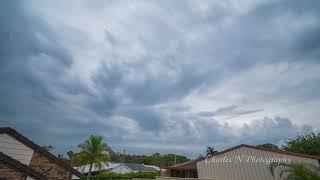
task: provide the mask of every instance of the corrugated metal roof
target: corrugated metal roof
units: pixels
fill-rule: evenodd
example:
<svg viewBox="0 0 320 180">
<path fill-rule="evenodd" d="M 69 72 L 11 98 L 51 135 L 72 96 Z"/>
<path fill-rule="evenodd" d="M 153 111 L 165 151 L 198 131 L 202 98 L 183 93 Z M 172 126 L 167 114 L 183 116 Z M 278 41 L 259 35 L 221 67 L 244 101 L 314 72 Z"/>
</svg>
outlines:
<svg viewBox="0 0 320 180">
<path fill-rule="evenodd" d="M 235 146 L 233 147 L 217 153 L 211 155 L 210 154 L 208 158 L 212 156 L 215 156 L 226 153 L 240 148 L 243 147 L 264 151 L 276 153 L 288 155 L 300 157 L 304 158 L 308 158 L 313 159 L 320 160 L 320 156 L 312 155 L 310 155 L 298 153 L 287 151 L 280 150 L 276 150 L 265 148 L 254 146 L 245 144 L 241 144 L 237 146 Z"/>
<path fill-rule="evenodd" d="M 320 156 L 316 156 L 303 154 L 285 151 L 280 150 L 276 150 L 268 149 L 250 145 L 244 144 L 240 144 L 240 145 L 233 147 L 217 153 L 210 155 L 206 157 L 202 157 L 188 162 L 182 163 L 172 166 L 168 167 L 164 167 L 164 169 L 175 170 L 196 170 L 197 168 L 197 162 L 204 160 L 213 156 L 215 156 L 226 153 L 227 152 L 232 151 L 239 148 L 244 147 L 260 150 L 264 151 L 271 152 L 288 155 L 300 157 L 313 159 L 320 160 Z"/>
<path fill-rule="evenodd" d="M 110 170 L 121 165 L 121 163 L 113 162 L 110 162 L 106 163 L 102 163 L 102 168 L 99 170 Z M 88 173 L 89 171 L 90 165 L 88 164 L 84 166 L 75 167 L 75 169 L 76 169 L 81 172 L 84 173 Z M 97 167 L 93 164 L 91 172 L 94 172 L 99 171 L 98 167 Z"/>
<path fill-rule="evenodd" d="M 131 169 L 135 171 L 156 171 L 156 169 L 152 167 L 145 166 L 144 164 L 130 163 L 124 163 L 124 165 Z"/>
<path fill-rule="evenodd" d="M 132 163 L 123 163 L 113 162 L 109 162 L 107 163 L 101 163 L 103 164 L 101 169 L 100 170 L 94 165 L 93 164 L 91 172 L 94 172 L 102 170 L 110 170 L 115 168 L 121 165 L 122 164 L 134 171 L 156 171 L 159 169 L 155 168 L 157 166 L 150 166 L 142 164 Z M 84 173 L 88 173 L 90 165 L 88 163 L 87 165 L 78 167 L 76 167 L 74 168 Z"/>
</svg>

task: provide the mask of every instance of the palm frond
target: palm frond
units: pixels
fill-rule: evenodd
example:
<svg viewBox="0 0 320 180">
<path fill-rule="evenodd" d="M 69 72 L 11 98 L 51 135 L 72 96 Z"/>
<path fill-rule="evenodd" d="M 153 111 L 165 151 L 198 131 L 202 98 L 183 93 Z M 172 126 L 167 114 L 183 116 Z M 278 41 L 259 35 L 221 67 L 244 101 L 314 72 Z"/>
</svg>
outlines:
<svg viewBox="0 0 320 180">
<path fill-rule="evenodd" d="M 275 177 L 275 169 L 280 167 L 284 168 L 280 171 L 279 176 L 280 178 L 284 178 L 286 180 L 320 180 L 320 178 L 319 167 L 312 164 L 297 163 L 293 164 L 277 163 L 272 163 L 269 168 L 270 168 L 270 171 L 273 177 Z"/>
</svg>

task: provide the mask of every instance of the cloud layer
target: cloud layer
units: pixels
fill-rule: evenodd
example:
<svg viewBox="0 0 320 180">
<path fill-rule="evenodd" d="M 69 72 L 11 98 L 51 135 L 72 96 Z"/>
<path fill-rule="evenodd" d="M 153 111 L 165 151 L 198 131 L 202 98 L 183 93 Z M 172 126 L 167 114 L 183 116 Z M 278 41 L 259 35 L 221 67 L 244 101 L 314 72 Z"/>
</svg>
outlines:
<svg viewBox="0 0 320 180">
<path fill-rule="evenodd" d="M 213 145 L 220 149 L 241 143 L 258 144 L 270 142 L 280 145 L 289 138 L 314 131 L 319 131 L 320 125 L 318 108 L 320 104 L 320 36 L 319 3 L 315 1 L 284 0 L 280 1 L 200 1 L 98 1 L 63 1 L 56 3 L 45 1 L 3 1 L 0 10 L 1 27 L 0 32 L 0 79 L 1 85 L 0 126 L 13 126 L 41 144 L 54 144 L 58 153 L 73 148 L 90 134 L 99 134 L 105 136 L 106 141 L 117 150 L 125 148 L 132 153 L 159 152 L 179 152 L 193 157 L 204 151 L 206 145 Z"/>
</svg>

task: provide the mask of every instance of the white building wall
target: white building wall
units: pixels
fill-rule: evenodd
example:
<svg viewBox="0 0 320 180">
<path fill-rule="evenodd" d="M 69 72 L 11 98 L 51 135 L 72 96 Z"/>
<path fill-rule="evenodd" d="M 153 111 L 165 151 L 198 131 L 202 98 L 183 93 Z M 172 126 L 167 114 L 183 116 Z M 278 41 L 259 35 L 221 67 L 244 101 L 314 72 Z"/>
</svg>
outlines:
<svg viewBox="0 0 320 180">
<path fill-rule="evenodd" d="M 112 169 L 111 172 L 120 174 L 124 174 L 129 173 L 134 171 L 132 170 L 126 166 L 121 164 L 121 165 L 118 166 Z"/>
<path fill-rule="evenodd" d="M 1 152 L 11 157 L 12 158 L 17 160 L 26 165 L 29 165 L 33 154 L 33 150 L 25 145 L 18 141 L 14 138 L 6 134 L 0 134 L 0 152 Z"/>
<path fill-rule="evenodd" d="M 275 179 L 271 174 L 269 167 L 266 163 L 254 162 L 247 162 L 248 156 L 253 156 L 267 158 L 279 158 L 284 157 L 291 158 L 292 162 L 309 163 L 316 165 L 319 165 L 318 161 L 313 159 L 305 158 L 277 153 L 259 150 L 245 147 L 240 148 L 214 157 L 217 161 L 217 158 L 230 157 L 234 162 L 211 162 L 212 160 L 211 158 L 207 160 L 208 163 L 204 160 L 197 163 L 198 177 L 203 179 L 208 178 L 213 178 L 217 180 L 274 180 L 278 180 L 277 175 Z M 235 160 L 234 157 L 242 157 L 244 155 L 241 162 Z M 279 169 L 275 172 L 277 173 L 280 171 Z"/>
</svg>

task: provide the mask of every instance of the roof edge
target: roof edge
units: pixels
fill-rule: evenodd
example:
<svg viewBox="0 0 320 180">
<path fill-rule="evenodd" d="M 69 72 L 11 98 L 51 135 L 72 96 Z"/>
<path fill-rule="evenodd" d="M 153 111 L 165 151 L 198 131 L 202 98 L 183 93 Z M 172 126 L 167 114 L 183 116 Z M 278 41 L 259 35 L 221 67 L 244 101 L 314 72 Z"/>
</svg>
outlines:
<svg viewBox="0 0 320 180">
<path fill-rule="evenodd" d="M 30 167 L 24 164 L 23 164 L 17 160 L 14 159 L 9 156 L 4 154 L 5 153 L 0 152 L 0 162 L 2 162 L 9 166 L 9 167 L 25 174 L 27 174 L 27 176 L 30 176 L 34 178 L 42 180 L 46 180 L 47 178 L 43 175 Z"/>
<path fill-rule="evenodd" d="M 22 143 L 31 148 L 35 151 L 47 157 L 68 170 L 73 174 L 79 177 L 81 177 L 81 173 L 75 169 L 59 159 L 55 156 L 49 152 L 45 150 L 35 143 L 26 137 L 24 136 L 14 129 L 10 127 L 1 127 L 0 130 L 0 134 L 7 134 L 13 137 Z"/>
<path fill-rule="evenodd" d="M 237 149 L 244 147 L 252 149 L 254 149 L 269 152 L 277 153 L 287 155 L 299 157 L 312 159 L 316 160 L 320 160 L 320 156 L 309 155 L 305 154 L 297 153 L 288 151 L 276 150 L 264 148 L 259 147 L 251 145 L 245 144 L 242 144 L 235 146 L 224 150 L 220 152 L 216 153 L 212 155 L 207 156 L 206 158 L 210 158 L 211 157 L 220 155 Z"/>
</svg>

